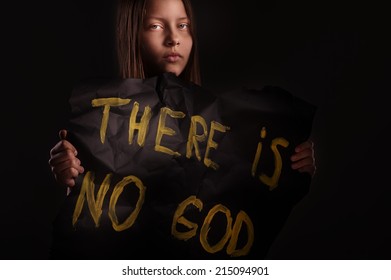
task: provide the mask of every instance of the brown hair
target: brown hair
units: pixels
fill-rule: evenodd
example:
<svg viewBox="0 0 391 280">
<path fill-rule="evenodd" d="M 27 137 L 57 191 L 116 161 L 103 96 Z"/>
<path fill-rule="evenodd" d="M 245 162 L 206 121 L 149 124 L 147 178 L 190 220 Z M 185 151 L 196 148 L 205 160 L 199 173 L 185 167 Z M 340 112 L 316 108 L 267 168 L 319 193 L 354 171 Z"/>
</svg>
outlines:
<svg viewBox="0 0 391 280">
<path fill-rule="evenodd" d="M 116 45 L 119 70 L 119 74 L 121 78 L 145 78 L 145 75 L 142 61 L 141 52 L 140 34 L 144 18 L 144 13 L 147 0 L 118 0 L 116 28 Z M 198 52 L 198 47 L 196 35 L 196 29 L 194 15 L 190 0 L 182 0 L 188 17 L 189 17 L 191 34 L 193 39 L 193 45 L 188 62 L 180 77 L 186 81 L 190 81 L 200 85 L 201 81 Z"/>
</svg>

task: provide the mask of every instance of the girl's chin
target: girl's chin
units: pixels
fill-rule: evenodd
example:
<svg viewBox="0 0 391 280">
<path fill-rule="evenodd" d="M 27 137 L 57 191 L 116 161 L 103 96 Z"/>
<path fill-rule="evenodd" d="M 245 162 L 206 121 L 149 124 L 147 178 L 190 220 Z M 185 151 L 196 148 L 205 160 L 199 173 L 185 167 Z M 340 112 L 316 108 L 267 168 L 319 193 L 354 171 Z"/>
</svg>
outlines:
<svg viewBox="0 0 391 280">
<path fill-rule="evenodd" d="M 168 68 L 161 69 L 158 71 L 148 72 L 146 73 L 146 77 L 158 76 L 159 75 L 163 73 L 171 73 L 177 76 L 178 76 L 183 72 L 177 69 L 172 68 L 174 67 L 166 67 Z"/>
<path fill-rule="evenodd" d="M 182 73 L 183 69 L 179 69 L 176 67 L 166 67 L 164 70 L 164 72 L 169 72 L 175 74 L 177 76 L 178 76 Z"/>
</svg>

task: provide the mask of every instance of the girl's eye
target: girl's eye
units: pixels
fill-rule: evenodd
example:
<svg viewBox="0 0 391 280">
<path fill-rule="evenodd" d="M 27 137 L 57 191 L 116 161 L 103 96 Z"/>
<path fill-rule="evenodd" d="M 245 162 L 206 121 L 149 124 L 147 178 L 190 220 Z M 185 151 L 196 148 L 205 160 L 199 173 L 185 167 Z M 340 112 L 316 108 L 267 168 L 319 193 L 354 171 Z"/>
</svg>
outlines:
<svg viewBox="0 0 391 280">
<path fill-rule="evenodd" d="M 179 23 L 179 28 L 182 29 L 188 29 L 189 25 L 188 23 L 181 23 L 180 25 Z"/>
<path fill-rule="evenodd" d="M 162 28 L 163 27 L 157 24 L 154 24 L 149 27 L 153 30 L 157 30 Z"/>
</svg>

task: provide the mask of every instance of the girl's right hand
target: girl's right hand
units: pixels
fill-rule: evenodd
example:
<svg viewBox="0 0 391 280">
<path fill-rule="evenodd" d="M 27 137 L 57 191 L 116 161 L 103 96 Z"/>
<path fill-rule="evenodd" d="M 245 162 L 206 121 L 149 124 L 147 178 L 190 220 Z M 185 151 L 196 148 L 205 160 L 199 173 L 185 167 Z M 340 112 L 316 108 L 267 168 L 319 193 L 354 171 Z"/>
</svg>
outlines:
<svg viewBox="0 0 391 280">
<path fill-rule="evenodd" d="M 59 135 L 61 140 L 50 150 L 50 155 L 49 164 L 56 180 L 60 184 L 69 187 L 73 187 L 75 184 L 75 180 L 78 176 L 78 175 L 83 173 L 84 169 L 81 165 L 80 161 L 77 157 L 77 151 L 73 145 L 68 141 L 66 139 L 67 134 L 67 130 L 60 130 Z"/>
</svg>

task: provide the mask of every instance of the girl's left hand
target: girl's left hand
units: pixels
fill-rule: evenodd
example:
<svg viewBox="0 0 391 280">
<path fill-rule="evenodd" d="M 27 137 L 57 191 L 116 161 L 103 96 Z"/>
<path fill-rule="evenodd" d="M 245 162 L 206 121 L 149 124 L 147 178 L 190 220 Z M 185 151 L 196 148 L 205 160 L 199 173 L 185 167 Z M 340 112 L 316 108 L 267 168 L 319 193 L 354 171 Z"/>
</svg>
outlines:
<svg viewBox="0 0 391 280">
<path fill-rule="evenodd" d="M 308 140 L 295 147 L 295 154 L 291 156 L 292 163 L 291 167 L 293 168 L 291 169 L 297 170 L 300 172 L 306 172 L 310 174 L 312 178 L 313 177 L 315 173 L 316 169 L 314 151 L 314 143 L 310 140 Z"/>
</svg>

